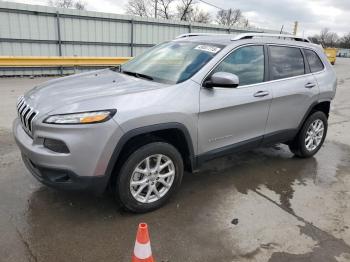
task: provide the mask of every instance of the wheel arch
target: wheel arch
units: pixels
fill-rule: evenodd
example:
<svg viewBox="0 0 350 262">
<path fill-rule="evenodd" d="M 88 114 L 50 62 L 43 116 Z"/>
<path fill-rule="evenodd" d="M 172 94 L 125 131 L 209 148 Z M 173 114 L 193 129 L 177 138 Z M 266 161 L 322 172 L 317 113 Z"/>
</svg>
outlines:
<svg viewBox="0 0 350 262">
<path fill-rule="evenodd" d="M 171 122 L 169 123 L 165 123 L 146 126 L 130 130 L 123 135 L 116 146 L 109 161 L 105 174 L 108 178 L 108 182 L 113 178 L 113 174 L 118 172 L 118 170 L 121 166 L 121 162 L 124 160 L 122 155 L 127 155 L 137 147 L 150 142 L 160 140 L 172 144 L 180 153 L 183 158 L 185 169 L 191 171 L 195 169 L 195 160 L 193 143 L 189 132 L 185 125 L 175 122 Z"/>
<path fill-rule="evenodd" d="M 298 132 L 300 131 L 307 118 L 314 112 L 319 111 L 324 112 L 327 117 L 328 118 L 330 110 L 330 106 L 331 100 L 321 100 L 323 101 L 318 101 L 314 103 L 310 106 L 308 110 L 304 116 L 298 127 Z"/>
</svg>

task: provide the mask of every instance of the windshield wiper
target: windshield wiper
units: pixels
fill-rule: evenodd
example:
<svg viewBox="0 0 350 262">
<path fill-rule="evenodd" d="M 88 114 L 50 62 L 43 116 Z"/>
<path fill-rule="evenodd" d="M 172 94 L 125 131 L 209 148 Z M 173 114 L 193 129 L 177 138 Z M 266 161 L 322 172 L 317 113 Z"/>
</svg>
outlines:
<svg viewBox="0 0 350 262">
<path fill-rule="evenodd" d="M 124 71 L 123 69 L 122 73 L 130 75 L 138 78 L 142 78 L 147 79 L 152 81 L 154 80 L 153 77 L 140 73 L 128 71 Z"/>
</svg>

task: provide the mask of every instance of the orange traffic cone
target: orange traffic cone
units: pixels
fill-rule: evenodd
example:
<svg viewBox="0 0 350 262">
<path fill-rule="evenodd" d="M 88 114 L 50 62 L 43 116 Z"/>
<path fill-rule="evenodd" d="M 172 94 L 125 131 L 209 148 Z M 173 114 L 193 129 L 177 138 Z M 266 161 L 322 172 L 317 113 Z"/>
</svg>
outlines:
<svg viewBox="0 0 350 262">
<path fill-rule="evenodd" d="M 145 223 L 140 223 L 138 227 L 133 255 L 132 258 L 132 262 L 154 262 L 154 260 L 152 254 L 147 224 Z"/>
</svg>

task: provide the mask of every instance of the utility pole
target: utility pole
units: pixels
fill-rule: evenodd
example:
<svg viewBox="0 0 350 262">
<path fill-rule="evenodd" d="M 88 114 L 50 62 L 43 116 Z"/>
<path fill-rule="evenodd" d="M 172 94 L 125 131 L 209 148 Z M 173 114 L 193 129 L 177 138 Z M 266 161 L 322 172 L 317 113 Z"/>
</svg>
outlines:
<svg viewBox="0 0 350 262">
<path fill-rule="evenodd" d="M 155 18 L 157 18 L 157 8 L 158 0 L 155 0 L 155 16 L 154 14 Z"/>
<path fill-rule="evenodd" d="M 284 25 L 282 25 L 280 32 L 281 35 L 283 32 Z"/>
<path fill-rule="evenodd" d="M 294 27 L 293 34 L 296 35 L 297 34 L 298 26 L 298 21 L 295 21 L 294 23 Z"/>
</svg>

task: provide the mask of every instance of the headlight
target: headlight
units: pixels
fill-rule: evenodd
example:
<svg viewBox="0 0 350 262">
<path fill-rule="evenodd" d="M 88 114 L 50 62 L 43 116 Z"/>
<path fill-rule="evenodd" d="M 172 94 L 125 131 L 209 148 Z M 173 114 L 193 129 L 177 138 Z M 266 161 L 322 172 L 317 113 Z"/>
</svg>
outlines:
<svg viewBox="0 0 350 262">
<path fill-rule="evenodd" d="M 89 124 L 105 122 L 106 121 L 113 117 L 116 112 L 115 108 L 112 110 L 103 110 L 99 111 L 83 112 L 66 114 L 52 115 L 46 118 L 43 122 L 49 124 Z"/>
</svg>

